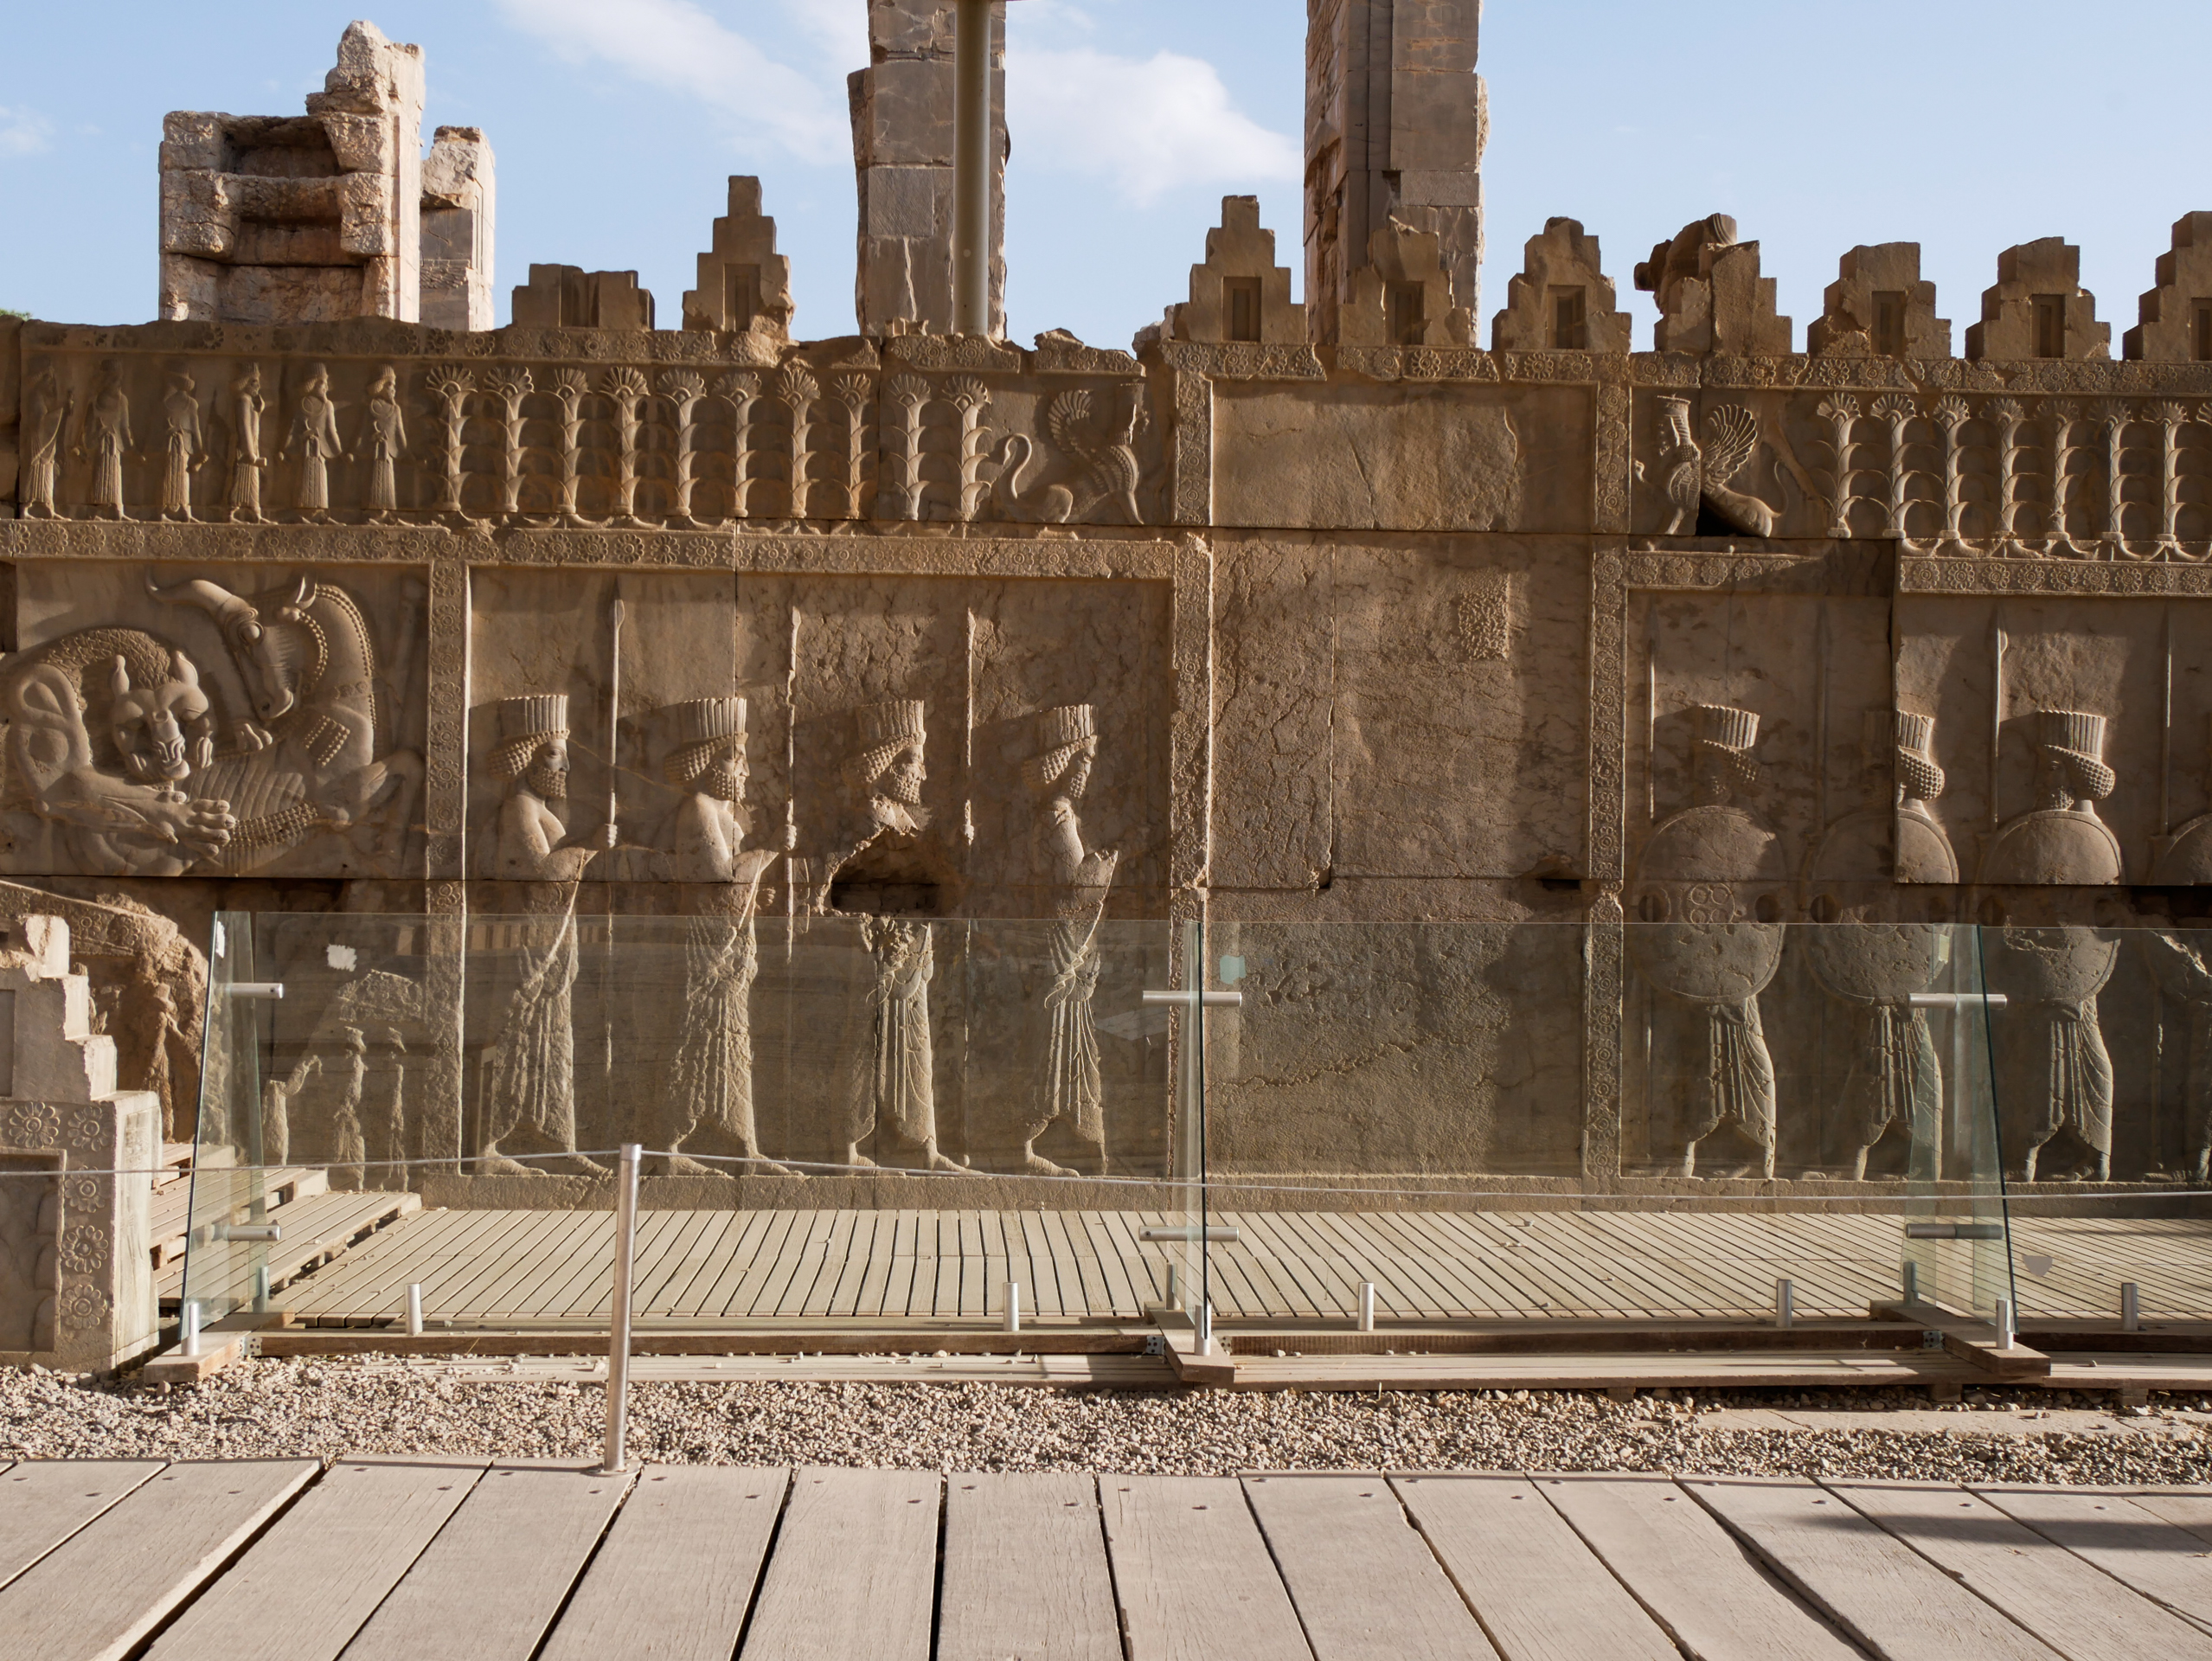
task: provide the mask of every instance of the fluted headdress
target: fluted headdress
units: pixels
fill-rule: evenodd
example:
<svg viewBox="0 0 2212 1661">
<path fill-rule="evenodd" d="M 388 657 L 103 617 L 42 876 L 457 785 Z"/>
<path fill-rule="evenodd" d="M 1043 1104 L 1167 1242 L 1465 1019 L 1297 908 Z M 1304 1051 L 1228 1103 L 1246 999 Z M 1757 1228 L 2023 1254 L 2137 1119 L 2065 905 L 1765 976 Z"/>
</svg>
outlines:
<svg viewBox="0 0 2212 1661">
<path fill-rule="evenodd" d="M 856 729 L 855 772 L 865 781 L 879 776 L 904 748 L 926 741 L 925 706 L 920 701 L 894 701 L 860 707 L 855 713 Z"/>
<path fill-rule="evenodd" d="M 1085 704 L 1048 708 L 1032 716 L 1029 754 L 1022 765 L 1024 776 L 1033 786 L 1044 786 L 1059 779 L 1078 753 L 1097 737 L 1094 707 Z"/>
<path fill-rule="evenodd" d="M 533 756 L 548 743 L 568 736 L 567 715 L 568 700 L 566 694 L 526 696 L 501 700 L 496 705 L 498 740 L 492 754 L 492 765 L 509 779 L 519 778 L 527 769 Z"/>
<path fill-rule="evenodd" d="M 668 715 L 672 747 L 664 761 L 664 773 L 673 785 L 688 786 L 722 757 L 741 748 L 747 731 L 747 702 L 742 697 L 721 697 L 689 701 L 672 706 Z"/>
<path fill-rule="evenodd" d="M 1901 800 L 1928 802 L 1940 797 L 1946 786 L 1946 774 L 1934 758 L 1933 749 L 1934 717 L 1897 710 L 1895 715 L 1895 779 Z"/>
<path fill-rule="evenodd" d="M 1756 781 L 1760 768 L 1751 752 L 1756 741 L 1760 718 L 1754 712 L 1728 706 L 1692 705 L 1695 723 L 1694 773 L 1701 798 L 1724 799 L 1728 791 L 1748 786 Z"/>
<path fill-rule="evenodd" d="M 2037 743 L 2064 762 L 2075 797 L 2102 800 L 2117 786 L 2117 774 L 2100 760 L 2106 718 L 2092 713 L 2064 710 L 2042 710 L 2037 715 Z"/>
</svg>

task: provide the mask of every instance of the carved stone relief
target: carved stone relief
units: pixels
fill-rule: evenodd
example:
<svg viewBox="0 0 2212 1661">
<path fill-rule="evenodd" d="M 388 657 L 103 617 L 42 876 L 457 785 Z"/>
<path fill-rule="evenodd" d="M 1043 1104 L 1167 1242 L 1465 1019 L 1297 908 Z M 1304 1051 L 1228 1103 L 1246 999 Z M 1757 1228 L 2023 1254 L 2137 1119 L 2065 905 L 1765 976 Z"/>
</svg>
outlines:
<svg viewBox="0 0 2212 1661">
<path fill-rule="evenodd" d="M 1758 781 L 1758 714 L 1738 708 L 1701 704 L 1693 709 L 1693 802 L 1657 823 L 1645 843 L 1632 890 L 1631 917 L 1655 926 L 1631 932 L 1632 952 L 1645 980 L 1670 1003 L 1692 1013 L 1673 1025 L 1674 1065 L 1654 1067 L 1654 1104 L 1670 1110 L 1682 1175 L 1696 1176 L 1700 1145 L 1718 1133 L 1748 1151 L 1760 1175 L 1775 1174 L 1775 1073 L 1763 1033 L 1758 1001 L 1779 965 L 1785 936 L 1772 888 L 1786 873 L 1774 833 L 1738 800 Z"/>
</svg>

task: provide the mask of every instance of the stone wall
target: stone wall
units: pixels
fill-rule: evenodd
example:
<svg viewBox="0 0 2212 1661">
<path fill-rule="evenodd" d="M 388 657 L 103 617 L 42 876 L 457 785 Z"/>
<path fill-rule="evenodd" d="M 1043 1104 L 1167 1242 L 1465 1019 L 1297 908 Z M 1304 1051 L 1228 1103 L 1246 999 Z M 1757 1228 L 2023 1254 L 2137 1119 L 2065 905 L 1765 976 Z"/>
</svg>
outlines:
<svg viewBox="0 0 2212 1661">
<path fill-rule="evenodd" d="M 1481 350 L 1456 231 L 1382 213 L 1357 262 L 1296 304 L 1251 198 L 1230 198 L 1184 300 L 1128 350 L 881 328 L 833 339 L 787 339 L 787 285 L 757 190 L 737 180 L 679 330 L 537 324 L 464 332 L 388 320 L 75 328 L 34 321 L 0 336 L 14 480 L 0 529 L 0 873 L 91 902 L 147 907 L 198 940 L 214 908 L 419 914 L 432 978 L 285 1010 L 301 1045 L 330 1017 L 367 1074 L 404 1049 L 439 1100 L 417 1158 L 504 1155 L 496 1090 L 462 1081 L 490 1052 L 543 1096 L 499 1022 L 570 1029 L 578 941 L 618 941 L 624 918 L 704 918 L 784 931 L 782 1066 L 827 1033 L 791 979 L 802 938 L 845 942 L 820 984 L 878 1012 L 872 1042 L 938 1030 L 989 954 L 931 959 L 920 923 L 1082 925 L 1034 943 L 1048 986 L 1097 985 L 1088 927 L 1322 929 L 1253 974 L 1313 1021 L 1306 1051 L 1276 1055 L 1222 1145 L 1253 1168 L 1374 1164 L 1608 1181 L 1680 1167 L 1686 1154 L 1628 1061 L 1698 1036 L 1666 1029 L 1700 942 L 1734 941 L 1739 1028 L 1769 1006 L 1817 1012 L 1847 970 L 1761 933 L 1793 921 L 2006 928 L 1990 972 L 2045 1011 L 2013 1047 L 2106 1055 L 2074 1174 L 2137 1179 L 2204 1167 L 2180 1035 L 2207 1005 L 2183 924 L 2212 907 L 2212 332 L 2194 329 L 2197 221 L 2185 218 L 2119 361 L 2063 242 L 2007 250 L 1960 358 L 1909 244 L 1851 249 L 1800 352 L 1758 254 L 1725 215 L 1694 221 L 1636 267 L 1667 350 L 1635 353 L 1595 236 L 1561 219 L 1532 239 Z M 1316 5 L 1315 55 L 1337 110 L 1360 40 L 1370 100 L 1464 97 L 1473 9 Z M 760 968 L 729 938 L 668 982 L 667 1010 L 744 1005 Z M 1771 1125 L 1751 1172 L 1824 1181 L 1855 1157 L 1843 1131 Z M 908 1153 L 1051 1165 L 1010 1113 L 990 1133 L 914 1132 Z M 836 1106 L 785 1096 L 761 1139 L 841 1157 Z M 878 46 L 934 52 L 943 10 L 880 5 Z M 1469 1120 L 1432 1119 L 1430 1053 L 1484 1082 Z M 1824 1020 L 1810 1014 L 1757 1065 L 1811 1080 Z M 472 952 L 511 974 L 468 1029 L 455 977 Z M 1331 1141 L 1330 1103 L 1349 1089 L 1380 1109 L 1370 1135 Z M 1354 968 L 1406 996 L 1382 1013 L 1335 992 Z M 1404 1019 L 1413 1037 L 1360 1059 L 1357 1035 Z M 571 1134 L 596 1111 L 559 1087 Z M 1084 1084 L 1054 1114 L 1088 1124 Z M 760 270 L 734 306 L 727 268 Z"/>
</svg>

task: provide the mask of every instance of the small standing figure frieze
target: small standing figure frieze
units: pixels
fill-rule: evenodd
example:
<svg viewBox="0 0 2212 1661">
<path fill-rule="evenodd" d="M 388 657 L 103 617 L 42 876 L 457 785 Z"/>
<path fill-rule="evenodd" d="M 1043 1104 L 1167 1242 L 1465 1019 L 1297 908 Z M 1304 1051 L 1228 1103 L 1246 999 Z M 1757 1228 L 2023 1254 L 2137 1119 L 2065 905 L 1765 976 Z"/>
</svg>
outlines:
<svg viewBox="0 0 2212 1661">
<path fill-rule="evenodd" d="M 1119 855 L 1085 848 L 1077 809 L 1088 787 L 1100 744 L 1092 705 L 1050 708 L 1035 715 L 1031 750 L 1021 770 L 1033 808 L 1032 856 L 1044 903 L 1055 915 L 1049 939 L 1043 1059 L 1032 1110 L 1023 1129 L 1023 1167 L 1032 1174 L 1076 1175 L 1037 1152 L 1037 1140 L 1057 1125 L 1071 1134 L 1099 1171 L 1106 1161 L 1103 1086 L 1093 1004 L 1101 969 L 1099 933 Z"/>
<path fill-rule="evenodd" d="M 74 394 L 64 392 L 50 359 L 35 360 L 23 392 L 22 515 L 28 519 L 60 517 L 56 502 L 60 455 L 65 427 L 74 412 Z"/>
<path fill-rule="evenodd" d="M 119 361 L 109 358 L 102 363 L 99 384 L 84 414 L 77 454 L 90 457 L 93 469 L 90 497 L 93 516 L 120 520 L 125 516 L 123 462 L 136 452 L 131 422 L 129 400 L 124 389 Z"/>
<path fill-rule="evenodd" d="M 298 457 L 295 506 L 307 523 L 330 523 L 330 464 L 334 460 L 347 459 L 337 426 L 337 405 L 330 390 L 330 374 L 324 364 L 311 364 L 292 427 L 279 453 L 279 461 L 289 460 L 296 448 Z"/>
<path fill-rule="evenodd" d="M 158 516 L 163 521 L 192 521 L 191 478 L 204 464 L 205 437 L 196 385 L 191 375 L 180 366 L 168 371 L 163 404 L 164 426 L 163 465 Z"/>
<path fill-rule="evenodd" d="M 261 475 L 268 465 L 261 449 L 262 421 L 268 403 L 262 388 L 262 371 L 259 362 L 248 361 L 239 365 L 226 392 L 224 404 L 229 433 L 229 478 L 226 516 L 231 523 L 265 523 L 261 503 Z"/>
<path fill-rule="evenodd" d="M 378 523 L 393 523 L 401 509 L 396 468 L 407 446 L 404 414 L 398 397 L 396 369 L 387 365 L 379 370 L 370 387 L 363 417 L 362 448 L 369 465 L 367 506 L 369 521 Z"/>
</svg>

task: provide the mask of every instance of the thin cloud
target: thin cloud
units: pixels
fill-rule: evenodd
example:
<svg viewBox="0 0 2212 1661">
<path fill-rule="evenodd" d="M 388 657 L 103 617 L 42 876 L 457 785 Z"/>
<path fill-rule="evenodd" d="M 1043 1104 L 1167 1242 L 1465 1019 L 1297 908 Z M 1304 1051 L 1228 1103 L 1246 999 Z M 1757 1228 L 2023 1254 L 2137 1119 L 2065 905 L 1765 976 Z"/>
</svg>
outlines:
<svg viewBox="0 0 2212 1661">
<path fill-rule="evenodd" d="M 1207 61 L 1164 50 L 1141 61 L 1089 48 L 1035 48 L 1010 45 L 1007 51 L 1009 121 L 1017 155 L 1041 157 L 1050 170 L 1105 177 L 1129 205 L 1144 208 L 1178 186 L 1204 183 L 1253 184 L 1298 180 L 1303 170 L 1300 151 L 1294 139 L 1262 126 L 1235 108 L 1217 71 Z"/>
<path fill-rule="evenodd" d="M 824 82 L 779 62 L 690 0 L 496 0 L 497 10 L 511 26 L 539 39 L 569 62 L 605 61 L 638 80 L 692 97 L 722 112 L 744 130 L 759 134 L 808 163 L 830 163 L 849 153 L 850 127 L 842 101 Z"/>
<path fill-rule="evenodd" d="M 21 106 L 0 106 L 0 157 L 25 156 L 42 152 L 50 148 L 52 124 L 35 112 Z"/>
</svg>

